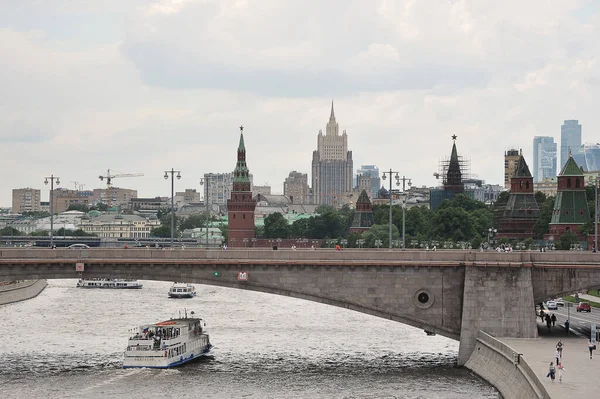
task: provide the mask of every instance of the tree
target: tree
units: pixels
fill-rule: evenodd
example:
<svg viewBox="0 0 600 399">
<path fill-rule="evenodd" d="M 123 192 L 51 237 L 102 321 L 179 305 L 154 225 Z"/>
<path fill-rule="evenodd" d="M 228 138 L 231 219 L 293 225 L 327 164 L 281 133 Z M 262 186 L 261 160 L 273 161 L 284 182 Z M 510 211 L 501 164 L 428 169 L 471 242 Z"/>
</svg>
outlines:
<svg viewBox="0 0 600 399">
<path fill-rule="evenodd" d="M 23 233 L 12 227 L 8 226 L 1 229 L 0 230 L 0 236 L 19 236 L 24 235 Z"/>
<path fill-rule="evenodd" d="M 561 235 L 558 241 L 557 241 L 555 245 L 556 249 L 561 250 L 567 250 L 571 249 L 571 245 L 577 243 L 578 243 L 578 239 L 576 235 L 571 231 L 567 231 Z"/>
<path fill-rule="evenodd" d="M 264 220 L 264 238 L 280 238 L 284 239 L 289 237 L 291 232 L 287 219 L 279 212 L 275 212 L 267 216 Z"/>
<path fill-rule="evenodd" d="M 184 218 L 178 218 L 179 223 L 179 227 L 181 230 L 192 229 L 201 227 L 205 227 L 207 223 L 207 217 L 206 212 L 202 214 L 194 214 Z M 170 224 L 170 217 L 169 219 L 169 226 Z"/>
<path fill-rule="evenodd" d="M 309 231 L 309 219 L 299 219 L 295 221 L 294 221 L 291 226 L 291 236 L 297 238 L 311 238 L 308 233 Z"/>
<path fill-rule="evenodd" d="M 547 198 L 547 195 L 544 193 L 540 191 L 538 191 L 534 194 L 536 202 L 538 205 L 539 206 L 545 202 Z"/>
<path fill-rule="evenodd" d="M 161 237 L 166 238 L 171 236 L 171 233 L 170 226 L 161 225 L 161 226 L 152 229 L 150 233 L 150 236 L 155 237 Z"/>
<path fill-rule="evenodd" d="M 389 247 L 389 223 L 384 225 L 376 225 L 372 226 L 369 230 L 363 233 L 362 237 L 365 241 L 364 247 L 368 247 L 372 248 L 376 247 L 375 242 L 376 240 L 380 240 L 382 243 L 381 248 Z M 397 226 L 392 226 L 392 240 L 398 240 L 400 236 Z"/>
<path fill-rule="evenodd" d="M 555 197 L 547 197 L 545 202 L 542 204 L 537 204 L 540 208 L 540 215 L 533 229 L 536 237 L 542 239 L 545 233 L 546 235 L 549 231 L 549 223 L 551 222 L 554 206 L 555 201 Z"/>
<path fill-rule="evenodd" d="M 473 217 L 465 210 L 461 208 L 450 207 L 446 207 L 436 211 L 433 221 L 433 236 L 442 239 L 451 239 L 455 241 L 460 241 L 471 240 L 477 232 L 474 229 Z"/>
</svg>

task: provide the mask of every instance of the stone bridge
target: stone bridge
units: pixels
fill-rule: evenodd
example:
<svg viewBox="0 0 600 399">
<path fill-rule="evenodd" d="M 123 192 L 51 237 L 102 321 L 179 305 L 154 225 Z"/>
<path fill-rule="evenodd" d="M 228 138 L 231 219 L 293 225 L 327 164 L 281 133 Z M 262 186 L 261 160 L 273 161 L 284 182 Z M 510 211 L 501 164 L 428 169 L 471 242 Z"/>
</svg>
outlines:
<svg viewBox="0 0 600 399">
<path fill-rule="evenodd" d="M 168 281 L 179 281 L 257 291 L 294 297 L 346 308 L 399 322 L 422 329 L 429 334 L 439 334 L 460 341 L 459 364 L 464 364 L 473 350 L 479 329 L 499 337 L 532 338 L 538 336 L 533 305 L 543 300 L 600 286 L 600 254 L 584 252 L 518 252 L 508 253 L 465 251 L 408 251 L 381 249 L 310 250 L 230 249 L 226 250 L 210 249 L 161 250 L 153 249 L 12 249 L 0 249 L 0 280 L 50 279 L 107 277 Z"/>
</svg>

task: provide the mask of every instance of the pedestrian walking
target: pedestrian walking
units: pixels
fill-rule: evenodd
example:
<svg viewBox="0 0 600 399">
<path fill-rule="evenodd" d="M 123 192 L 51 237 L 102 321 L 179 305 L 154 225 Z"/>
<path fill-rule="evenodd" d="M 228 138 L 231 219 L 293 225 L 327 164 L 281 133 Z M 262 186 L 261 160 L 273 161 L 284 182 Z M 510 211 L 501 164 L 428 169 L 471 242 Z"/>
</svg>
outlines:
<svg viewBox="0 0 600 399">
<path fill-rule="evenodd" d="M 552 325 L 552 326 L 556 326 L 555 325 L 557 318 L 555 314 L 553 313 L 551 317 Z"/>
<path fill-rule="evenodd" d="M 555 378 L 555 367 L 553 362 L 550 362 L 549 370 L 547 376 L 546 376 L 547 378 L 550 377 L 552 382 L 554 382 Z"/>
<path fill-rule="evenodd" d="M 563 365 L 561 361 L 557 366 L 558 374 L 559 383 L 563 383 L 562 382 L 563 375 L 566 370 Z"/>
<path fill-rule="evenodd" d="M 570 325 L 568 318 L 565 322 L 564 327 L 565 325 L 565 329 L 567 333 L 568 336 L 569 334 L 569 323 Z"/>
<path fill-rule="evenodd" d="M 560 361 L 560 352 L 558 350 L 555 352 L 555 356 L 556 364 L 558 365 Z"/>
<path fill-rule="evenodd" d="M 548 313 L 547 315 L 546 313 L 545 317 L 545 321 L 549 330 L 550 330 L 551 326 L 551 319 Z"/>
<path fill-rule="evenodd" d="M 541 319 L 541 321 L 544 322 L 544 313 L 543 309 L 540 309 L 540 314 L 539 312 Z"/>
<path fill-rule="evenodd" d="M 560 339 L 556 345 L 556 348 L 559 355 L 558 357 L 562 358 L 562 353 L 564 345 Z"/>
<path fill-rule="evenodd" d="M 593 350 L 597 349 L 596 348 L 596 345 L 590 340 L 589 339 L 588 346 L 588 347 L 590 355 L 590 359 L 592 359 Z"/>
</svg>

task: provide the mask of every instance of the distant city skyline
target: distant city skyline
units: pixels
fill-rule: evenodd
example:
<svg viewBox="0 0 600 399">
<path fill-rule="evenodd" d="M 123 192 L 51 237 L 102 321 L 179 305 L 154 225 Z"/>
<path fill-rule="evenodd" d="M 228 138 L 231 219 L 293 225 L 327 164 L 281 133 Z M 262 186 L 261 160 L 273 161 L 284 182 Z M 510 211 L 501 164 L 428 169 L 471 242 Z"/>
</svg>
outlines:
<svg viewBox="0 0 600 399">
<path fill-rule="evenodd" d="M 170 182 L 163 179 L 164 170 L 182 170 L 182 179 L 175 182 L 175 190 L 202 189 L 198 180 L 207 173 L 232 173 L 239 126 L 244 124 L 249 166 L 256 185 L 271 185 L 274 193 L 283 193 L 283 183 L 291 171 L 309 175 L 316 133 L 325 124 L 332 98 L 339 123 L 346 129 L 354 166 L 372 164 L 383 170 L 394 169 L 412 178 L 413 186 L 435 186 L 439 160 L 448 155 L 448 140 L 456 133 L 461 155 L 469 158 L 471 173 L 489 183 L 503 184 L 503 151 L 522 148 L 530 160 L 533 136 L 553 136 L 559 144 L 558 129 L 564 120 L 578 119 L 585 128 L 582 141 L 596 144 L 600 122 L 595 100 L 600 96 L 598 61 L 600 29 L 600 3 L 595 1 L 553 2 L 505 0 L 487 7 L 472 1 L 372 1 L 324 2 L 315 0 L 261 1 L 206 0 L 46 1 L 26 0 L 0 3 L 0 81 L 3 101 L 0 110 L 0 158 L 3 172 L 0 206 L 10 207 L 12 189 L 37 187 L 46 201 L 49 187 L 43 185 L 44 176 L 60 175 L 62 188 L 85 184 L 85 190 L 104 187 L 97 177 L 109 169 L 127 174 L 144 173 L 142 177 L 114 181 L 116 186 L 137 190 L 139 197 L 169 196 Z"/>
</svg>

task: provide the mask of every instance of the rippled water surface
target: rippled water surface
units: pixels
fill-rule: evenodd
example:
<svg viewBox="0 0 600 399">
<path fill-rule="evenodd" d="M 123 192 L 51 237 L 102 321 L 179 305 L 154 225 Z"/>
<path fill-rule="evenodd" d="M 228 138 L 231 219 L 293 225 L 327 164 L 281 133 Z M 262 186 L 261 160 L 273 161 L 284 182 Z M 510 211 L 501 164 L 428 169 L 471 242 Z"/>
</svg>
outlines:
<svg viewBox="0 0 600 399">
<path fill-rule="evenodd" d="M 167 299 L 170 283 L 145 281 L 143 290 L 87 290 L 75 288 L 76 280 L 50 280 L 48 288 L 32 300 L 0 307 L 1 330 L 0 371 L 1 398 L 219 398 L 499 398 L 498 393 L 488 384 L 464 369 L 454 368 L 459 342 L 437 336 L 429 337 L 423 332 L 398 323 L 339 308 L 286 297 L 208 286 L 197 286 L 198 297 L 186 300 Z M 138 325 L 167 319 L 184 307 L 194 311 L 206 320 L 214 350 L 211 357 L 171 370 L 121 369 L 121 361 L 129 329 Z"/>
</svg>

